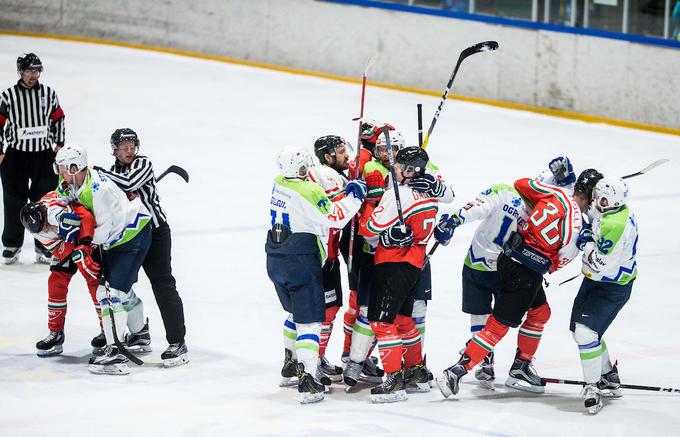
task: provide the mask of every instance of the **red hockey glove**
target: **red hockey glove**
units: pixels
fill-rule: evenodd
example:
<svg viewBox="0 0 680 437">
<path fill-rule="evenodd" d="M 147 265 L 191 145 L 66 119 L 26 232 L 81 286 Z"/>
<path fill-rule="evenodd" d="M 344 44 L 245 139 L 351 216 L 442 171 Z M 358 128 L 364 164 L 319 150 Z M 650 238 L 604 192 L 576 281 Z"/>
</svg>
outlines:
<svg viewBox="0 0 680 437">
<path fill-rule="evenodd" d="M 96 279 L 99 275 L 101 267 L 98 263 L 94 261 L 91 255 L 92 254 L 92 250 L 90 246 L 80 245 L 73 251 L 72 259 L 76 264 L 81 273 L 85 275 L 89 276 Z"/>
</svg>

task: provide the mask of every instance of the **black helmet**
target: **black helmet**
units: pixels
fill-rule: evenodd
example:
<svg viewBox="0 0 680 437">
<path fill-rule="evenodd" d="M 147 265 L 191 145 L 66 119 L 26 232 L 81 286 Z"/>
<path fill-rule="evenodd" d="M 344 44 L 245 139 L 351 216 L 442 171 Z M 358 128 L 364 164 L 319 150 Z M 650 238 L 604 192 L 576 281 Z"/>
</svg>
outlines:
<svg viewBox="0 0 680 437">
<path fill-rule="evenodd" d="M 33 53 L 27 53 L 22 56 L 18 57 L 17 62 L 17 71 L 20 73 L 28 69 L 34 70 L 43 71 L 43 66 L 38 56 Z"/>
<path fill-rule="evenodd" d="M 325 154 L 328 154 L 334 157 L 336 153 L 336 148 L 343 145 L 347 147 L 348 145 L 347 141 L 343 138 L 339 136 L 335 135 L 329 135 L 318 138 L 315 142 L 314 145 L 314 152 L 317 157 L 322 164 L 326 164 L 325 159 Z"/>
<path fill-rule="evenodd" d="M 115 130 L 111 137 L 110 141 L 112 149 L 116 149 L 122 142 L 127 141 L 134 141 L 136 147 L 139 147 L 140 143 L 136 132 L 129 128 L 120 128 Z"/>
<path fill-rule="evenodd" d="M 44 204 L 40 202 L 32 202 L 24 205 L 20 211 L 20 220 L 25 229 L 34 234 L 40 232 L 42 230 L 47 219 L 47 210 Z"/>
<path fill-rule="evenodd" d="M 411 169 L 418 175 L 424 174 L 429 158 L 425 150 L 417 146 L 403 147 L 398 152 L 396 158 L 396 162 L 399 163 L 403 170 Z"/>
<path fill-rule="evenodd" d="M 598 181 L 602 179 L 604 175 L 595 169 L 590 168 L 583 171 L 581 173 L 578 177 L 574 187 L 574 192 L 580 193 L 586 195 L 590 201 L 592 197 L 592 192 L 594 188 Z"/>
</svg>

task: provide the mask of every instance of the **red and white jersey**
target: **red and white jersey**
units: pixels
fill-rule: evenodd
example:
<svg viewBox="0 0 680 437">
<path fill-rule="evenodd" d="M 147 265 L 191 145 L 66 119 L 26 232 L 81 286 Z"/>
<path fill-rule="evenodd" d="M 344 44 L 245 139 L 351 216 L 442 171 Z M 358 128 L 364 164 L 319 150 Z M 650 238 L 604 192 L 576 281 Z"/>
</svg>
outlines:
<svg viewBox="0 0 680 437">
<path fill-rule="evenodd" d="M 348 182 L 344 175 L 330 167 L 325 165 L 315 165 L 309 169 L 308 177 L 311 181 L 316 183 L 323 188 L 327 196 L 332 202 L 336 202 L 345 197 L 345 188 Z M 335 228 L 330 228 L 328 239 L 328 249 L 327 258 L 330 262 L 336 260 L 338 257 L 341 229 Z"/>
<path fill-rule="evenodd" d="M 438 209 L 439 201 L 425 194 L 415 192 L 406 185 L 399 185 L 399 191 L 405 224 L 412 229 L 414 241 L 411 247 L 404 248 L 396 247 L 385 247 L 379 243 L 375 255 L 375 264 L 390 262 L 407 262 L 419 268 L 423 266 L 427 244 L 437 223 L 436 217 Z M 399 220 L 394 189 L 387 189 L 380 202 L 367 219 L 361 219 L 360 233 L 367 237 L 375 237 L 383 231 L 393 226 L 398 226 Z"/>
<path fill-rule="evenodd" d="M 526 178 L 515 181 L 514 187 L 525 200 L 528 207 L 532 208 L 525 226 L 519 230 L 524 238 L 525 244 L 549 257 L 551 261 L 550 273 L 554 272 L 567 264 L 580 253 L 575 243 L 582 227 L 581 211 L 575 201 L 569 196 L 565 190 L 530 179 Z"/>
</svg>

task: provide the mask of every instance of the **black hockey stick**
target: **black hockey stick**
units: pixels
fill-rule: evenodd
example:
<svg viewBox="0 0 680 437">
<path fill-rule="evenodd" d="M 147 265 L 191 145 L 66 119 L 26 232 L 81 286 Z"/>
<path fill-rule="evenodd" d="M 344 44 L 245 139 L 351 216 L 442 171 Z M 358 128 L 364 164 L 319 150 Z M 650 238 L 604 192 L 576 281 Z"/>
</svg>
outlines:
<svg viewBox="0 0 680 437">
<path fill-rule="evenodd" d="M 118 337 L 110 289 L 110 286 L 107 279 L 104 260 L 104 252 L 101 246 L 99 246 L 100 259 L 101 263 L 101 274 L 106 291 L 108 307 L 112 325 L 112 331 L 114 339 L 114 342 L 120 352 L 136 365 L 142 366 L 144 362 L 129 351 L 120 341 Z"/>
<path fill-rule="evenodd" d="M 619 388 L 628 389 L 663 392 L 676 393 L 680 393 L 680 389 L 674 388 L 664 388 L 660 387 L 639 385 L 625 384 L 621 384 Z M 563 384 L 585 386 L 586 384 L 584 381 L 570 380 L 554 378 L 540 378 L 544 383 Z"/>
<path fill-rule="evenodd" d="M 637 172 L 622 176 L 622 179 L 626 179 L 638 176 L 644 174 L 661 165 L 667 162 L 669 162 L 669 159 L 661 159 L 654 162 L 648 166 L 641 170 Z"/>
<path fill-rule="evenodd" d="M 423 130 L 422 109 L 422 104 L 418 103 L 417 106 L 417 116 L 418 138 L 418 143 L 419 147 L 423 148 Z"/>
<path fill-rule="evenodd" d="M 176 165 L 172 165 L 169 167 L 163 172 L 158 176 L 156 177 L 155 181 L 157 182 L 164 178 L 167 174 L 172 173 L 179 175 L 187 184 L 189 181 L 189 177 L 188 172 L 184 169 Z"/>
<path fill-rule="evenodd" d="M 389 135 L 389 127 L 385 125 L 380 128 L 384 136 L 385 134 L 386 142 L 387 152 L 389 156 L 391 177 L 395 193 L 395 197 L 401 230 L 405 233 L 406 229 L 400 197 L 399 186 L 398 182 L 396 178 L 395 163 L 395 159 L 393 155 L 392 150 L 391 139 Z"/>
<path fill-rule="evenodd" d="M 441 111 L 450 91 L 456 75 L 460 66 L 465 59 L 470 56 L 477 53 L 497 50 L 499 46 L 496 41 L 486 41 L 474 45 L 467 48 L 462 51 L 452 73 L 445 89 L 438 107 L 435 113 L 427 133 L 421 146 L 424 150 L 426 148 L 433 130 L 440 115 Z"/>
</svg>

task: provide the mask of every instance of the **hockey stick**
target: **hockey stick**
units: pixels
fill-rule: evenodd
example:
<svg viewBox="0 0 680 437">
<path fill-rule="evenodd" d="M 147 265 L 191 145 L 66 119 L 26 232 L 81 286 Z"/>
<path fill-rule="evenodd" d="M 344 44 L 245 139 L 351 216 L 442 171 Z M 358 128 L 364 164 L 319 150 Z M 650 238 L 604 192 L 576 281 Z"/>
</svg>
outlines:
<svg viewBox="0 0 680 437">
<path fill-rule="evenodd" d="M 665 392 L 674 393 L 680 393 L 680 389 L 674 388 L 664 388 L 660 387 L 639 385 L 625 384 L 620 384 L 620 388 L 627 389 L 641 390 L 650 391 Z M 563 384 L 585 386 L 586 384 L 584 381 L 570 380 L 554 378 L 540 378 L 544 383 Z"/>
<path fill-rule="evenodd" d="M 438 119 L 444 104 L 450 91 L 456 75 L 461 64 L 467 57 L 480 52 L 497 50 L 499 46 L 496 41 L 485 41 L 469 47 L 462 51 L 452 73 L 445 89 L 438 107 L 435 113 L 427 133 L 421 146 L 424 150 L 426 148 L 430 137 Z"/>
<path fill-rule="evenodd" d="M 669 159 L 661 159 L 654 162 L 648 166 L 641 170 L 637 172 L 622 176 L 622 179 L 626 179 L 638 176 L 644 174 L 661 165 L 667 162 L 669 162 Z"/>
<path fill-rule="evenodd" d="M 114 342 L 120 352 L 136 365 L 142 366 L 144 362 L 129 351 L 120 341 L 118 337 L 110 289 L 110 286 L 108 282 L 105 267 L 104 256 L 104 252 L 101 246 L 97 249 L 99 250 L 101 263 L 101 273 L 106 292 L 108 308 L 110 315 L 112 326 L 112 331 L 114 339 Z"/>
<path fill-rule="evenodd" d="M 418 137 L 418 143 L 419 147 L 423 148 L 423 130 L 422 109 L 422 104 L 418 103 L 417 106 Z"/>
<path fill-rule="evenodd" d="M 377 57 L 377 52 L 368 61 L 363 73 L 361 94 L 360 113 L 358 119 L 358 128 L 357 151 L 355 159 L 355 172 L 354 179 L 358 180 L 360 176 L 360 154 L 362 146 L 361 139 L 362 128 L 364 112 L 365 96 L 367 77 L 368 70 L 372 65 Z M 348 273 L 351 274 L 353 263 L 354 238 L 356 226 L 356 215 L 351 219 L 350 230 L 350 237 L 348 249 Z"/>
<path fill-rule="evenodd" d="M 166 176 L 167 174 L 172 173 L 179 175 L 187 184 L 189 181 L 189 177 L 188 172 L 184 169 L 176 165 L 172 165 L 166 169 L 166 170 L 156 177 L 155 181 L 158 182 Z"/>
<path fill-rule="evenodd" d="M 389 135 L 389 127 L 385 125 L 381 127 L 381 130 L 386 139 L 386 144 L 387 152 L 389 157 L 390 165 L 390 172 L 393 185 L 393 189 L 395 190 L 395 197 L 401 230 L 405 233 L 406 229 L 400 197 L 399 186 L 398 182 L 396 178 L 395 163 L 395 159 L 393 155 L 392 150 L 391 139 Z"/>
</svg>

